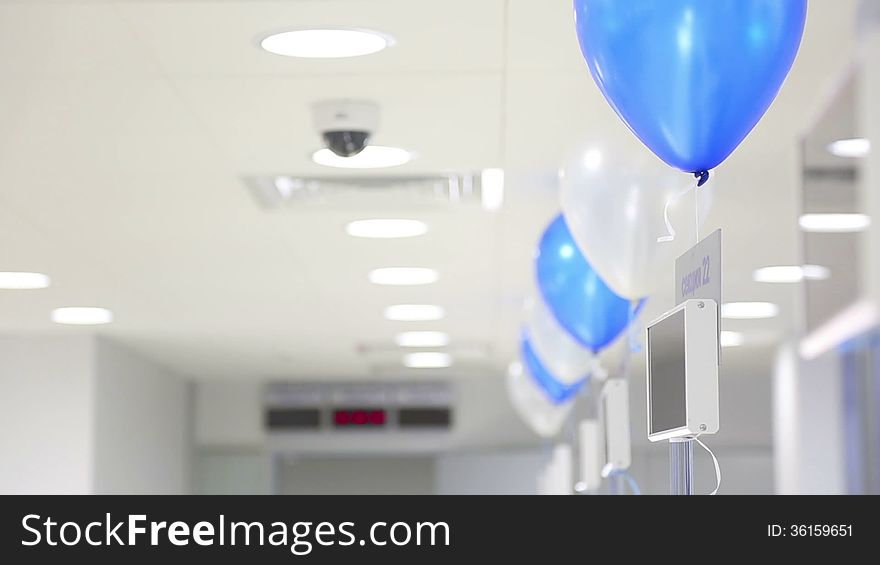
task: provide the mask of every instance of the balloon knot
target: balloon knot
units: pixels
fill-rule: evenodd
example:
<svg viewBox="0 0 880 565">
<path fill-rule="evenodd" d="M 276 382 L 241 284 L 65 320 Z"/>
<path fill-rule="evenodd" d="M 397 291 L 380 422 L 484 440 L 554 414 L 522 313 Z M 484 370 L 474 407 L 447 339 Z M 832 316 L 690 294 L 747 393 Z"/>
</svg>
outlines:
<svg viewBox="0 0 880 565">
<path fill-rule="evenodd" d="M 694 173 L 694 177 L 698 179 L 697 188 L 701 187 L 709 181 L 710 175 L 709 171 L 703 170 L 705 171 L 699 171 Z"/>
</svg>

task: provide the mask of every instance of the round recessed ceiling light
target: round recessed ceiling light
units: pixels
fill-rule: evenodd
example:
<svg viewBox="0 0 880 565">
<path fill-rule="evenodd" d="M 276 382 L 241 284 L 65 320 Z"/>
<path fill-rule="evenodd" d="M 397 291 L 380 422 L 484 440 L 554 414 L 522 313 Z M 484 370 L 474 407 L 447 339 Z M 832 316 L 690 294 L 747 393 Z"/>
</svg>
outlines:
<svg viewBox="0 0 880 565">
<path fill-rule="evenodd" d="M 400 304 L 387 307 L 384 312 L 385 318 L 392 321 L 411 322 L 417 322 L 434 321 L 442 319 L 445 315 L 445 311 L 441 306 L 433 305 Z"/>
<path fill-rule="evenodd" d="M 720 343 L 721 347 L 737 347 L 743 345 L 745 340 L 743 334 L 737 332 L 727 331 L 720 331 Z"/>
<path fill-rule="evenodd" d="M 72 325 L 94 325 L 107 324 L 113 322 L 113 313 L 108 309 L 96 307 L 64 307 L 55 309 L 51 314 L 52 321 L 59 324 Z"/>
<path fill-rule="evenodd" d="M 372 283 L 380 285 L 409 286 L 407 285 L 424 285 L 431 284 L 437 281 L 439 276 L 436 270 L 428 268 L 416 267 L 387 267 L 373 270 L 369 273 L 368 278 Z"/>
<path fill-rule="evenodd" d="M 449 335 L 443 332 L 437 331 L 412 331 L 398 334 L 395 339 L 396 344 L 401 347 L 415 347 L 419 348 L 434 347 L 444 347 L 448 345 L 450 341 Z"/>
<path fill-rule="evenodd" d="M 440 352 L 418 352 L 408 354 L 404 356 L 403 363 L 406 367 L 420 369 L 441 368 L 445 368 L 452 365 L 452 358 L 449 354 Z"/>
<path fill-rule="evenodd" d="M 863 231 L 869 227 L 871 223 L 871 218 L 865 214 L 851 213 L 812 213 L 808 214 L 803 214 L 799 219 L 799 224 L 802 230 L 807 232 L 822 233 L 851 233 Z"/>
<path fill-rule="evenodd" d="M 370 169 L 394 167 L 406 164 L 414 157 L 410 151 L 401 148 L 373 145 L 369 145 L 352 157 L 342 157 L 327 148 L 320 149 L 313 153 L 312 160 L 317 164 L 330 167 L 350 169 Z"/>
<path fill-rule="evenodd" d="M 757 282 L 766 283 L 796 283 L 805 280 L 827 280 L 830 276 L 830 270 L 825 267 L 817 265 L 806 265 L 802 266 L 772 266 L 760 268 L 753 272 L 753 280 Z"/>
<path fill-rule="evenodd" d="M 772 318 L 778 315 L 779 311 L 779 307 L 775 304 L 766 302 L 734 302 L 723 304 L 721 308 L 721 317 L 729 319 L 759 319 Z"/>
<path fill-rule="evenodd" d="M 870 152 L 871 148 L 871 143 L 869 139 L 863 138 L 852 138 L 839 140 L 832 143 L 827 146 L 827 150 L 832 154 L 839 157 L 848 158 L 859 158 L 867 156 Z"/>
<path fill-rule="evenodd" d="M 378 52 L 394 44 L 394 39 L 385 34 L 369 30 L 347 29 L 309 29 L 282 32 L 270 35 L 262 40 L 260 44 L 263 49 L 274 54 L 291 57 L 308 58 L 342 58 L 362 56 Z"/>
<path fill-rule="evenodd" d="M 24 290 L 43 289 L 49 287 L 51 282 L 49 277 L 45 274 L 32 272 L 0 272 L 0 290 Z"/>
<path fill-rule="evenodd" d="M 428 227 L 426 223 L 417 220 L 405 219 L 371 219 L 367 220 L 359 220 L 351 222 L 346 226 L 346 231 L 350 236 L 362 238 L 379 238 L 383 239 L 398 238 L 405 238 L 419 236 L 424 234 L 428 231 Z"/>
</svg>

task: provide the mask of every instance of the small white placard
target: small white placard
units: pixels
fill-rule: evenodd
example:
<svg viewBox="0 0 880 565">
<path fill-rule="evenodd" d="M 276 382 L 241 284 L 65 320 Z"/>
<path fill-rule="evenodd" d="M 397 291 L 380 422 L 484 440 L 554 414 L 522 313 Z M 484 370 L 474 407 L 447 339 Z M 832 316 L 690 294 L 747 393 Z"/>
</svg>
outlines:
<svg viewBox="0 0 880 565">
<path fill-rule="evenodd" d="M 720 340 L 721 320 L 720 316 L 722 301 L 722 243 L 721 230 L 717 229 L 677 259 L 675 265 L 676 295 L 676 305 L 690 299 L 713 299 L 718 305 L 719 355 L 720 362 Z"/>
<path fill-rule="evenodd" d="M 720 308 L 721 302 L 722 285 L 721 254 L 721 230 L 718 229 L 700 242 L 677 259 L 675 265 L 676 289 L 676 305 L 680 304 L 686 300 L 699 298 L 716 300 Z"/>
</svg>

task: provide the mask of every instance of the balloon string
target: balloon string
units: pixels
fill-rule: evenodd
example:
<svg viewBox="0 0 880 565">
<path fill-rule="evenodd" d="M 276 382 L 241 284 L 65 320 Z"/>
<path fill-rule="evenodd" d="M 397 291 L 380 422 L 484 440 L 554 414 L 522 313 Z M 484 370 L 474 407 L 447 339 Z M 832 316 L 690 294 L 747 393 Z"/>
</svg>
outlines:
<svg viewBox="0 0 880 565">
<path fill-rule="evenodd" d="M 598 357 L 599 356 L 593 356 L 591 360 L 591 369 L 590 373 L 592 378 L 593 379 L 599 382 L 604 382 L 608 378 L 608 374 L 607 370 L 603 367 Z"/>
<path fill-rule="evenodd" d="M 695 188 L 694 201 L 695 225 L 696 230 L 695 235 L 695 244 L 699 244 L 701 235 L 700 208 L 700 192 L 698 189 L 705 185 L 709 180 L 711 174 L 707 171 L 694 173 L 695 178 L 698 178 L 696 190 Z"/>
<path fill-rule="evenodd" d="M 694 196 L 694 208 L 695 230 L 695 244 L 699 244 L 700 240 L 700 216 L 699 207 L 700 193 L 699 189 L 695 189 Z"/>
<path fill-rule="evenodd" d="M 691 191 L 703 186 L 709 179 L 709 171 L 693 173 L 697 181 L 668 200 L 664 208 L 664 220 L 667 231 L 667 235 L 656 238 L 658 243 L 666 243 L 674 241 L 677 233 L 673 226 L 669 216 L 669 208 L 676 203 Z M 696 212 L 697 224 L 697 237 L 699 240 L 699 211 L 697 206 Z"/>
<path fill-rule="evenodd" d="M 684 190 L 670 198 L 665 205 L 664 210 L 664 220 L 667 231 L 667 235 L 656 238 L 658 243 L 666 243 L 674 241 L 677 233 L 669 217 L 669 209 L 683 197 L 696 188 L 696 184 L 689 186 Z"/>
</svg>

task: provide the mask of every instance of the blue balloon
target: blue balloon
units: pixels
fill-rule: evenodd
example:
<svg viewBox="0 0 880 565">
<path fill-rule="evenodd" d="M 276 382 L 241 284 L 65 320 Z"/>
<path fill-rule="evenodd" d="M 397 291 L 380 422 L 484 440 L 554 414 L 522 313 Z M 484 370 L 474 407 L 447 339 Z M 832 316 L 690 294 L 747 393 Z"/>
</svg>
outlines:
<svg viewBox="0 0 880 565">
<path fill-rule="evenodd" d="M 558 405 L 566 403 L 579 393 L 588 379 L 588 375 L 576 383 L 566 384 L 559 381 L 546 368 L 544 364 L 539 358 L 529 340 L 524 337 L 521 342 L 521 357 L 526 371 L 535 381 L 554 405 Z"/>
<path fill-rule="evenodd" d="M 538 286 L 546 303 L 561 326 L 580 343 L 596 354 L 619 337 L 640 310 L 643 300 L 634 308 L 630 301 L 614 293 L 591 267 L 576 245 L 562 215 L 560 215 L 550 225 L 541 238 L 536 263 Z"/>
<path fill-rule="evenodd" d="M 803 35 L 808 0 L 574 0 L 577 36 L 592 75 L 607 100 L 632 131 L 665 162 L 686 172 L 705 173 L 723 162 L 741 143 L 761 119 L 777 95 L 794 61 Z"/>
</svg>

